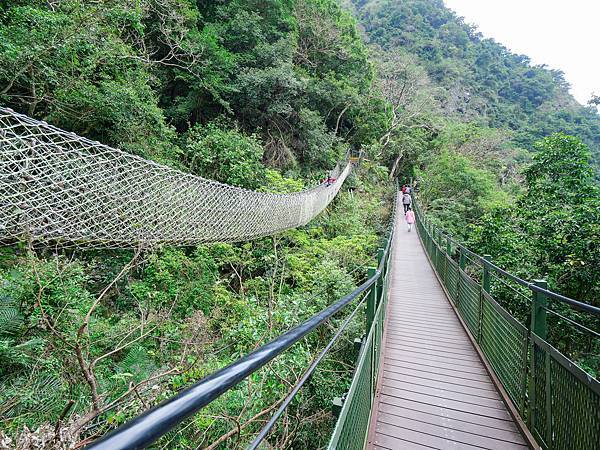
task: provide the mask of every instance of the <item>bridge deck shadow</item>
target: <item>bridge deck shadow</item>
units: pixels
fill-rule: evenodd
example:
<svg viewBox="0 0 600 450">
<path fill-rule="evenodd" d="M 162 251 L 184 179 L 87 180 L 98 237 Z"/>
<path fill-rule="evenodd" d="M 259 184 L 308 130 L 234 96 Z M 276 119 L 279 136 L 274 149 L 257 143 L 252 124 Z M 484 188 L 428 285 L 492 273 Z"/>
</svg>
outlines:
<svg viewBox="0 0 600 450">
<path fill-rule="evenodd" d="M 428 261 L 415 229 L 408 233 L 404 218 L 401 212 L 397 219 L 392 258 L 391 286 L 382 349 L 381 364 L 367 445 L 367 449 L 405 449 L 422 448 L 457 449 L 470 448 L 505 449 L 525 449 L 527 446 L 485 369 L 470 340 L 453 310 Z"/>
</svg>

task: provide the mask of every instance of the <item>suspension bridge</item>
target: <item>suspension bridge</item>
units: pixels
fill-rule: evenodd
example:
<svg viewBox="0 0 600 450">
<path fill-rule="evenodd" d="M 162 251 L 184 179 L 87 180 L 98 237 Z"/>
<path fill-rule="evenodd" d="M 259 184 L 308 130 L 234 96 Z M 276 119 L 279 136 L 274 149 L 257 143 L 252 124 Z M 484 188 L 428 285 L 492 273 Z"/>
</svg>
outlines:
<svg viewBox="0 0 600 450">
<path fill-rule="evenodd" d="M 358 289 L 279 337 L 193 385 L 87 446 L 91 449 L 130 449 L 147 447 L 337 314 L 347 314 L 344 322 L 247 448 L 258 448 L 334 344 L 345 334 L 352 319 L 364 313 L 366 325 L 349 391 L 333 401 L 337 419 L 328 448 L 333 449 L 494 448 L 592 449 L 600 447 L 600 383 L 549 343 L 547 315 L 558 314 L 552 305 L 565 304 L 585 314 L 600 315 L 600 309 L 549 291 L 542 280 L 526 281 L 494 265 L 489 256 L 474 254 L 440 228 L 432 224 L 416 204 L 417 232 L 405 232 L 402 215 L 394 213 L 375 267 L 369 269 L 368 278 Z M 38 245 L 58 245 L 102 248 L 162 245 L 189 245 L 210 242 L 247 240 L 306 224 L 335 198 L 352 167 L 350 163 L 339 164 L 331 174 L 338 180 L 294 194 L 279 195 L 248 191 L 185 174 L 80 137 L 0 107 L 0 243 L 25 241 Z M 527 296 L 530 304 L 529 320 L 524 324 L 503 307 L 501 296 Z M 598 332 L 572 322 L 596 339 Z"/>
</svg>

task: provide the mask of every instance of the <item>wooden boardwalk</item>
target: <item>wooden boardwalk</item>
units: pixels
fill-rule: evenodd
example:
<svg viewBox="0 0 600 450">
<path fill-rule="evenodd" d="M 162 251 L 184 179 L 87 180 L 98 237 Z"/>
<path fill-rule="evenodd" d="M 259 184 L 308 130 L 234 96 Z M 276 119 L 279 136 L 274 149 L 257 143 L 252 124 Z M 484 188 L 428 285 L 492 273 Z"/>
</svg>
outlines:
<svg viewBox="0 0 600 450">
<path fill-rule="evenodd" d="M 403 215 L 399 214 L 394 242 L 391 285 L 382 353 L 382 362 L 367 445 L 369 449 L 418 449 L 426 448 L 449 449 L 477 448 L 496 449 L 525 449 L 527 446 L 490 379 L 472 344 L 448 301 L 428 261 L 415 229 L 408 233 Z"/>
</svg>

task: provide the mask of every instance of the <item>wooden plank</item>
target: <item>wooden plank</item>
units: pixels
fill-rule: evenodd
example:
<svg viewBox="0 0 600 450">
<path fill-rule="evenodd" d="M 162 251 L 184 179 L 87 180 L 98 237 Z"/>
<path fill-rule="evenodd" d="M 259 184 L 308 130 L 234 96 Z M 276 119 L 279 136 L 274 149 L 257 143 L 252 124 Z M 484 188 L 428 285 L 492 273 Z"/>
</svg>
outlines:
<svg viewBox="0 0 600 450">
<path fill-rule="evenodd" d="M 420 314 L 424 313 L 428 314 L 428 319 L 445 320 L 452 324 L 452 319 L 456 319 L 454 312 L 449 306 L 447 309 L 440 310 L 440 308 L 413 307 L 405 305 L 401 307 L 392 307 L 389 309 L 389 313 L 394 319 L 415 318 L 419 318 Z"/>
<path fill-rule="evenodd" d="M 452 369 L 460 370 L 479 373 L 485 373 L 485 369 L 472 363 L 474 361 L 469 361 L 459 358 L 452 357 L 447 355 L 438 355 L 424 351 L 400 350 L 389 348 L 384 349 L 387 357 L 394 358 L 399 358 L 410 357 L 431 365 L 438 365 Z"/>
<path fill-rule="evenodd" d="M 444 332 L 433 330 L 428 330 L 424 331 L 424 326 L 417 324 L 404 324 L 400 325 L 390 322 L 386 328 L 392 335 L 396 332 L 400 332 L 409 331 L 415 335 L 420 336 L 425 336 L 430 335 L 437 338 L 446 338 L 450 339 L 464 342 L 465 336 L 460 330 L 453 332 Z"/>
<path fill-rule="evenodd" d="M 461 370 L 465 370 L 470 372 L 477 371 L 476 361 L 470 357 L 462 355 L 457 355 L 449 352 L 445 354 L 441 352 L 426 351 L 413 348 L 386 347 L 386 354 L 391 358 L 398 357 L 402 357 L 406 355 L 422 360 L 422 361 L 436 364 L 439 363 L 447 365 L 451 368 L 455 368 Z"/>
<path fill-rule="evenodd" d="M 433 366 L 426 366 L 419 362 L 397 359 L 392 359 L 385 356 L 383 362 L 383 363 L 387 370 L 396 371 L 396 368 L 406 369 L 406 368 L 420 371 L 428 376 L 432 373 L 454 378 L 458 382 L 470 383 L 477 382 L 490 382 L 486 374 L 461 371 L 458 371 L 453 368 L 449 369 Z"/>
<path fill-rule="evenodd" d="M 510 442 L 487 437 L 488 436 L 467 432 L 443 425 L 442 426 L 408 418 L 403 418 L 400 427 L 431 436 L 450 440 L 454 443 L 489 449 L 525 450 L 527 447 L 519 443 Z M 400 426 L 396 425 L 398 417 L 385 413 L 380 413 L 377 422 L 391 426 L 385 431 L 393 436 L 396 435 L 392 433 Z"/>
<path fill-rule="evenodd" d="M 456 372 L 460 376 L 465 376 L 463 374 L 479 375 L 485 378 L 487 374 L 484 369 L 478 367 L 460 366 L 453 364 L 445 364 L 439 361 L 432 361 L 409 353 L 403 354 L 392 354 L 386 351 L 384 355 L 384 360 L 390 362 L 391 365 L 397 362 L 405 363 L 406 362 L 424 366 L 423 369 L 428 371 L 441 369 L 447 373 L 450 372 Z"/>
<path fill-rule="evenodd" d="M 450 410 L 440 410 L 440 413 L 444 415 L 430 413 L 404 407 L 402 408 L 384 403 L 380 403 L 379 413 L 387 413 L 398 417 L 398 419 L 394 419 L 395 423 L 401 422 L 403 418 L 408 418 L 431 424 L 436 425 L 483 436 L 487 436 L 494 439 L 520 444 L 522 441 L 522 437 L 518 432 L 511 430 L 496 428 L 491 426 L 472 422 L 470 417 L 466 418 L 470 420 L 461 420 L 447 416 Z"/>
<path fill-rule="evenodd" d="M 453 392 L 468 394 L 480 397 L 499 400 L 500 398 L 496 391 L 488 389 L 482 389 L 475 386 L 451 382 L 434 380 L 426 378 L 388 371 L 389 370 L 384 370 L 384 377 L 402 384 L 419 385 L 431 388 L 440 389 L 444 389 Z"/>
<path fill-rule="evenodd" d="M 459 334 L 463 336 L 464 332 L 458 323 L 445 323 L 431 322 L 428 320 L 426 324 L 420 319 L 408 317 L 399 318 L 394 320 L 391 316 L 389 324 L 391 328 L 397 328 L 405 325 L 410 326 L 410 325 L 419 326 L 422 334 L 426 335 L 432 332 L 440 334 Z"/>
<path fill-rule="evenodd" d="M 396 445 L 395 449 L 403 449 L 402 442 L 406 441 L 434 448 L 448 450 L 475 449 L 482 448 L 453 441 L 451 437 L 445 438 L 424 433 L 424 432 L 413 430 L 398 426 L 393 426 L 378 420 L 376 428 L 377 436 L 376 444 L 379 439 L 381 434 L 395 440 Z"/>
<path fill-rule="evenodd" d="M 421 385 L 404 383 L 384 376 L 382 383 L 382 390 L 390 395 L 402 396 L 405 391 L 422 394 L 442 399 L 455 401 L 467 404 L 497 409 L 505 412 L 505 407 L 502 401 L 498 398 L 489 398 L 477 396 L 470 394 L 453 391 L 444 388 L 440 389 Z"/>
<path fill-rule="evenodd" d="M 426 371 L 421 368 L 416 369 L 407 365 L 392 365 L 384 362 L 383 368 L 385 372 L 407 375 L 435 381 L 439 381 L 451 384 L 455 384 L 463 386 L 468 386 L 474 388 L 496 392 L 495 386 L 487 378 L 482 376 L 479 380 L 471 378 L 463 378 L 457 377 L 455 372 L 453 372 L 449 375 L 436 370 L 432 371 Z"/>
<path fill-rule="evenodd" d="M 439 339 L 425 339 L 409 335 L 403 336 L 393 335 L 395 336 L 388 336 L 388 344 L 391 345 L 400 346 L 404 345 L 419 346 L 425 349 L 429 348 L 434 349 L 446 349 L 450 351 L 458 352 L 471 355 L 478 355 L 470 345 L 460 343 L 458 342 L 454 343 Z"/>
<path fill-rule="evenodd" d="M 384 434 L 376 433 L 374 442 L 375 448 L 383 448 L 393 450 L 418 450 L 435 448 L 437 447 L 433 447 L 427 446 L 406 440 L 402 439 L 398 439 Z"/>
<path fill-rule="evenodd" d="M 435 346 L 427 346 L 408 343 L 410 342 L 406 342 L 399 345 L 393 345 L 392 343 L 388 343 L 387 348 L 391 350 L 405 351 L 430 355 L 446 356 L 453 359 L 468 361 L 472 361 L 477 364 L 480 361 L 478 356 L 474 351 L 468 352 L 460 352 L 454 351 L 448 348 L 439 348 Z"/>
<path fill-rule="evenodd" d="M 445 323 L 435 320 L 429 321 L 426 325 L 416 319 L 409 317 L 395 319 L 392 317 L 389 318 L 389 326 L 396 329 L 411 326 L 420 328 L 421 332 L 420 334 L 427 335 L 430 333 L 434 333 L 443 335 L 448 334 L 463 334 L 463 330 L 460 328 L 460 324 L 449 323 Z"/>
<path fill-rule="evenodd" d="M 389 333 L 388 337 L 390 342 L 400 342 L 400 343 L 408 341 L 416 343 L 422 343 L 432 345 L 442 345 L 446 346 L 466 349 L 474 351 L 471 343 L 461 338 L 449 340 L 447 336 L 439 336 L 416 334 L 413 333 L 408 330 L 395 330 L 393 334 Z"/>
<path fill-rule="evenodd" d="M 418 450 L 429 449 L 432 447 L 427 447 L 420 445 L 416 444 L 412 444 L 408 443 L 413 446 L 405 447 L 406 448 L 410 450 L 413 449 Z M 375 445 L 375 446 L 370 447 L 368 448 L 372 448 L 375 450 L 396 450 L 398 449 L 394 449 Z"/>
<path fill-rule="evenodd" d="M 407 389 L 392 388 L 385 385 L 381 387 L 381 393 L 392 397 L 411 400 L 460 411 L 471 412 L 482 416 L 491 417 L 504 420 L 512 421 L 512 419 L 506 410 L 490 407 L 477 405 L 472 403 L 450 398 L 412 391 Z"/>
<path fill-rule="evenodd" d="M 392 309 L 389 313 L 389 318 L 395 321 L 414 320 L 422 322 L 423 313 L 427 314 L 427 324 L 439 324 L 445 326 L 453 325 L 455 324 L 460 327 L 459 323 L 455 316 L 453 311 L 449 311 L 444 313 L 437 313 L 430 310 L 425 310 L 407 309 L 401 308 L 403 309 L 396 310 Z"/>
<path fill-rule="evenodd" d="M 389 336 L 391 341 L 397 340 L 404 339 L 408 337 L 414 340 L 433 342 L 443 342 L 448 345 L 452 345 L 469 346 L 471 349 L 470 343 L 466 342 L 463 337 L 451 338 L 449 336 L 423 335 L 414 333 L 411 329 L 405 328 L 407 329 L 397 329 L 392 332 L 390 331 Z M 388 330 L 387 326 L 385 330 Z"/>
<path fill-rule="evenodd" d="M 461 420 L 470 423 L 474 423 L 486 427 L 509 431 L 516 431 L 514 424 L 509 420 L 503 419 L 499 419 L 492 417 L 482 416 L 470 411 L 462 411 L 431 404 L 408 399 L 402 399 L 382 394 L 380 405 L 386 405 L 408 410 L 413 410 L 441 416 L 452 419 Z"/>
</svg>

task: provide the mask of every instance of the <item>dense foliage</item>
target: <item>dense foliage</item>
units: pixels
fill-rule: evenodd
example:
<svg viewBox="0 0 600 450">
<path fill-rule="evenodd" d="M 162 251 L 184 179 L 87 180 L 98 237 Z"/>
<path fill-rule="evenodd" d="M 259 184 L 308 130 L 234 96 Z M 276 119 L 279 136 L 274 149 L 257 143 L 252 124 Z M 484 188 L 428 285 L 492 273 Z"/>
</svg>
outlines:
<svg viewBox="0 0 600 450">
<path fill-rule="evenodd" d="M 238 128 L 243 132 L 260 134 L 264 145 L 264 161 L 282 167 L 291 167 L 297 160 L 305 168 L 331 167 L 343 151 L 342 140 L 357 145 L 367 143 L 378 124 L 365 117 L 375 117 L 369 94 L 374 72 L 351 15 L 340 8 L 334 0 L 268 1 L 242 0 L 215 2 L 183 0 L 161 0 L 93 2 L 65 1 L 48 3 L 21 0 L 0 6 L 0 102 L 88 137 L 175 165 L 181 165 L 179 135 L 195 125 L 194 134 L 211 132 L 210 124 L 217 120 L 220 128 Z M 197 126 L 209 128 L 202 132 Z"/>
<path fill-rule="evenodd" d="M 32 249 L 25 244 L 0 250 L 0 447 L 59 448 L 100 435 L 281 333 L 355 288 L 374 259 L 387 218 L 390 178 L 414 179 L 426 213 L 479 253 L 490 253 L 497 264 L 526 279 L 546 277 L 552 290 L 598 305 L 600 262 L 598 163 L 600 152 L 600 120 L 594 109 L 576 104 L 561 73 L 537 65 L 482 36 L 443 6 L 442 0 L 352 0 L 345 11 L 336 0 L 157 0 L 85 2 L 77 0 L 14 0 L 0 3 L 0 103 L 85 136 L 194 174 L 250 189 L 280 193 L 299 191 L 319 179 L 350 149 L 361 149 L 364 161 L 333 205 L 308 226 L 251 242 L 183 248 L 157 248 L 141 252 Z M 337 317 L 159 442 L 163 448 L 243 448 L 341 323 Z M 290 407 L 268 440 L 273 448 L 321 448 L 327 442 L 333 422 L 329 401 L 347 388 L 354 358 L 352 339 L 361 335 L 363 324 L 359 319 Z M 551 319 L 552 343 L 593 372 L 599 369 L 598 349 L 563 321 Z M 505 296 L 505 306 L 525 322 L 529 306 L 518 297 Z M 599 324 L 562 306 L 559 312 L 597 329 Z M 352 12 L 362 21 L 362 37 Z"/>
<path fill-rule="evenodd" d="M 0 4 L 0 104 L 99 141 L 201 176 L 252 189 L 281 193 L 301 190 L 320 178 L 351 148 L 374 144 L 385 126 L 384 100 L 374 89 L 375 71 L 352 17 L 333 0 L 237 0 L 229 1 L 157 0 L 97 2 L 16 0 Z M 0 446 L 56 448 L 99 435 L 280 334 L 353 289 L 366 276 L 366 267 L 373 264 L 389 203 L 385 169 L 372 162 L 346 182 L 356 192 L 343 194 L 330 211 L 303 229 L 242 244 L 223 244 L 193 248 L 158 248 L 151 251 L 86 252 L 33 250 L 26 246 L 4 248 L 0 260 L 0 417 L 2 421 Z M 253 435 L 335 331 L 337 318 L 202 412 L 161 443 L 168 448 L 241 447 Z M 328 440 L 333 422 L 329 401 L 347 388 L 354 355 L 352 340 L 362 332 L 359 319 L 293 404 L 269 440 L 274 447 L 321 447 Z"/>
</svg>

